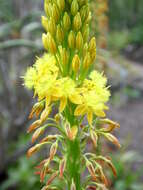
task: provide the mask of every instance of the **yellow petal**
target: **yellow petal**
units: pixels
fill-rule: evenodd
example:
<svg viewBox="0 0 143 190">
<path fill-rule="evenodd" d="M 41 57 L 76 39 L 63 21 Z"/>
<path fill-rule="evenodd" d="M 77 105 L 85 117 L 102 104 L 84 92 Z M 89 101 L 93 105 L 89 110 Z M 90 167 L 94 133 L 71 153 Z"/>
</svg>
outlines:
<svg viewBox="0 0 143 190">
<path fill-rule="evenodd" d="M 59 111 L 61 112 L 65 109 L 67 102 L 67 98 L 66 97 L 62 97 L 60 100 L 60 104 Z"/>
<path fill-rule="evenodd" d="M 70 101 L 75 104 L 81 104 L 82 102 L 82 96 L 78 94 L 73 94 L 69 96 Z"/>
<path fill-rule="evenodd" d="M 46 96 L 46 107 L 48 107 L 51 102 L 51 96 Z"/>
<path fill-rule="evenodd" d="M 100 117 L 105 117 L 106 115 L 104 111 L 102 110 L 96 110 L 94 111 L 95 115 L 96 115 Z"/>
<path fill-rule="evenodd" d="M 83 105 L 78 105 L 75 110 L 74 114 L 75 116 L 84 115 L 86 112 L 86 107 Z"/>
<path fill-rule="evenodd" d="M 88 111 L 87 115 L 87 119 L 89 124 L 92 125 L 93 116 L 93 112 L 92 111 Z"/>
</svg>

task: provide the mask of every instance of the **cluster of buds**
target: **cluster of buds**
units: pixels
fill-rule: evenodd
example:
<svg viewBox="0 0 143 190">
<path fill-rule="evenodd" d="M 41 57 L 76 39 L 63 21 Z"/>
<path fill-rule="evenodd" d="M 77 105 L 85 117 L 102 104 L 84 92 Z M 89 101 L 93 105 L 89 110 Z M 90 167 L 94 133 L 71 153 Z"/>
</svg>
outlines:
<svg viewBox="0 0 143 190">
<path fill-rule="evenodd" d="M 119 127 L 119 124 L 104 117 L 107 115 L 103 112 L 109 108 L 106 105 L 110 95 L 107 85 L 107 80 L 103 75 L 97 71 L 91 72 L 96 55 L 96 42 L 94 37 L 89 40 L 89 22 L 91 17 L 88 0 L 45 0 L 44 5 L 46 15 L 42 17 L 42 22 L 45 32 L 42 36 L 43 45 L 46 51 L 43 57 L 38 59 L 34 66 L 29 69 L 25 79 L 27 87 L 34 90 L 34 95 L 38 97 L 38 102 L 33 107 L 29 117 L 30 119 L 36 116 L 37 120 L 32 123 L 28 129 L 28 133 L 34 132 L 32 138 L 32 143 L 38 142 L 27 151 L 28 157 L 39 151 L 44 147 L 51 146 L 48 154 L 45 158 L 36 168 L 36 174 L 40 174 L 40 181 L 46 184 L 41 190 L 60 190 L 64 189 L 73 190 L 106 190 L 108 186 L 108 180 L 104 171 L 104 164 L 108 165 L 116 176 L 116 172 L 110 158 L 91 153 L 84 153 L 88 148 L 87 144 L 90 138 L 96 151 L 101 137 L 103 137 L 119 147 L 121 147 L 116 137 L 111 134 L 114 129 Z M 54 117 L 50 118 L 50 112 L 54 106 L 59 107 L 58 112 Z M 49 135 L 47 130 L 52 127 L 56 129 L 57 134 Z M 102 7 L 99 0 L 100 10 L 97 15 L 105 11 L 105 6 Z M 85 116 L 87 119 L 87 125 L 84 121 Z M 81 173 L 85 174 L 83 179 Z M 87 176 L 87 170 L 90 174 Z"/>
<path fill-rule="evenodd" d="M 47 33 L 43 34 L 42 38 L 45 49 L 55 56 L 57 60 L 63 76 L 70 75 L 75 75 L 75 77 L 83 77 L 78 75 L 83 75 L 83 70 L 88 70 L 94 61 L 96 54 L 96 47 L 95 38 L 92 38 L 89 44 L 87 43 L 89 34 L 89 22 L 91 15 L 89 9 L 89 5 L 87 0 L 74 0 L 70 1 L 60 0 L 55 1 L 49 0 L 45 0 L 45 8 L 46 16 L 42 16 L 42 24 Z"/>
</svg>

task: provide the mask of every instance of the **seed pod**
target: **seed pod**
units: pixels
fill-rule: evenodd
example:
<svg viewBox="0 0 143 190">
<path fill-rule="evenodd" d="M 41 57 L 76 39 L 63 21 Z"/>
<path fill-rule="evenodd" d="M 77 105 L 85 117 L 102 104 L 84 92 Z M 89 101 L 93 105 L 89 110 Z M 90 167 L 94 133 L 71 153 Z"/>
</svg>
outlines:
<svg viewBox="0 0 143 190">
<path fill-rule="evenodd" d="M 76 38 L 76 49 L 81 50 L 79 49 L 83 48 L 83 38 L 81 32 L 78 32 Z"/>
<path fill-rule="evenodd" d="M 48 31 L 48 18 L 47 18 L 44 16 L 42 16 L 41 19 L 42 25 L 46 31 L 47 33 Z"/>
<path fill-rule="evenodd" d="M 73 0 L 71 6 L 71 12 L 73 16 L 77 14 L 79 8 L 77 0 Z"/>
<path fill-rule="evenodd" d="M 84 69 L 88 69 L 89 66 L 91 62 L 90 53 L 88 52 L 85 56 L 83 62 L 83 67 Z"/>
<path fill-rule="evenodd" d="M 52 16 L 56 23 L 58 22 L 60 15 L 59 9 L 58 8 L 56 4 L 53 4 L 52 12 Z"/>
<path fill-rule="evenodd" d="M 73 57 L 72 64 L 72 68 L 75 73 L 77 73 L 79 70 L 80 64 L 80 60 L 78 55 L 77 54 Z"/>
<path fill-rule="evenodd" d="M 62 29 L 59 24 L 57 27 L 56 36 L 56 38 L 58 43 L 61 44 L 64 38 L 64 34 Z"/>
<path fill-rule="evenodd" d="M 65 7 L 65 0 L 57 0 L 57 4 L 59 8 L 60 11 L 63 11 Z"/>
<path fill-rule="evenodd" d="M 63 18 L 63 26 L 66 31 L 69 30 L 71 23 L 71 21 L 69 16 L 67 12 L 65 12 Z"/>
<path fill-rule="evenodd" d="M 73 21 L 73 26 L 76 32 L 77 31 L 81 28 L 82 23 L 79 11 L 74 18 Z"/>
<path fill-rule="evenodd" d="M 56 28 L 55 19 L 51 18 L 50 19 L 48 23 L 48 33 L 49 31 L 51 35 L 54 36 L 56 32 Z"/>
<path fill-rule="evenodd" d="M 52 160 L 55 155 L 57 151 L 58 144 L 57 141 L 53 144 L 52 145 L 50 149 L 50 157 L 49 155 L 50 162 Z"/>
<path fill-rule="evenodd" d="M 68 44 L 71 49 L 74 49 L 75 45 L 75 35 L 73 31 L 70 31 L 68 38 Z"/>
<path fill-rule="evenodd" d="M 50 33 L 47 34 L 48 47 L 51 53 L 54 54 L 55 54 L 57 50 L 55 41 L 54 40 Z"/>
<path fill-rule="evenodd" d="M 48 50 L 48 43 L 47 36 L 44 32 L 42 35 L 42 39 L 43 45 L 46 50 Z"/>
</svg>

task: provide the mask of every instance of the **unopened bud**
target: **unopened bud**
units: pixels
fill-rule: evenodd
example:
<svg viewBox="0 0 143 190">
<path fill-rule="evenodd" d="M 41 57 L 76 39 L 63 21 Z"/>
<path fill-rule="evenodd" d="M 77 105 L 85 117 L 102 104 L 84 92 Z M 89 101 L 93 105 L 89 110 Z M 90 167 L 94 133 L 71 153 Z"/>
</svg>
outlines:
<svg viewBox="0 0 143 190">
<path fill-rule="evenodd" d="M 51 53 L 54 54 L 55 54 L 57 50 L 55 41 L 54 40 L 50 33 L 47 34 L 48 47 Z"/>
<path fill-rule="evenodd" d="M 57 4 L 59 8 L 60 11 L 63 11 L 65 7 L 65 0 L 57 0 Z"/>
<path fill-rule="evenodd" d="M 71 6 L 71 12 L 73 16 L 77 14 L 79 8 L 77 0 L 73 0 Z"/>
<path fill-rule="evenodd" d="M 78 32 L 76 38 L 76 48 L 79 50 L 83 48 L 83 38 L 81 32 Z"/>
<path fill-rule="evenodd" d="M 88 44 L 86 42 L 83 47 L 83 55 L 86 55 L 88 51 Z"/>
<path fill-rule="evenodd" d="M 79 0 L 79 5 L 82 6 L 88 3 L 88 0 Z"/>
<path fill-rule="evenodd" d="M 83 33 L 82 31 L 84 43 L 85 42 L 88 40 L 89 34 L 89 25 L 87 23 L 83 28 Z"/>
<path fill-rule="evenodd" d="M 42 16 L 41 19 L 42 25 L 46 31 L 47 33 L 48 31 L 48 18 L 47 18 L 44 16 Z"/>
<path fill-rule="evenodd" d="M 58 123 L 59 123 L 61 118 L 60 115 L 61 114 L 56 114 L 54 118 L 57 124 Z"/>
<path fill-rule="evenodd" d="M 48 45 L 47 36 L 44 32 L 42 35 L 42 39 L 43 45 L 46 50 L 48 50 Z"/>
<path fill-rule="evenodd" d="M 114 144 L 119 148 L 121 147 L 121 146 L 117 138 L 111 134 L 109 133 L 104 133 L 104 136 L 110 141 Z"/>
<path fill-rule="evenodd" d="M 63 26 L 65 30 L 69 30 L 71 23 L 70 17 L 69 16 L 67 12 L 65 12 L 63 18 Z"/>
<path fill-rule="evenodd" d="M 56 32 L 56 28 L 55 19 L 54 18 L 50 18 L 49 22 L 48 23 L 48 30 L 52 36 L 54 36 Z"/>
<path fill-rule="evenodd" d="M 96 40 L 94 36 L 90 41 L 89 44 L 89 51 L 92 52 L 96 49 Z"/>
<path fill-rule="evenodd" d="M 53 4 L 52 11 L 52 16 L 56 23 L 58 22 L 60 15 L 59 9 L 58 8 L 56 4 Z"/>
<path fill-rule="evenodd" d="M 79 11 L 74 18 L 73 21 L 73 26 L 76 31 L 78 31 L 81 27 L 82 24 L 81 19 Z"/>
<path fill-rule="evenodd" d="M 65 48 L 63 48 L 61 54 L 62 61 L 63 65 L 66 65 L 68 62 L 68 53 Z"/>
<path fill-rule="evenodd" d="M 90 65 L 91 61 L 90 54 L 89 51 L 85 56 L 83 62 L 83 67 L 84 69 L 88 69 Z"/>
<path fill-rule="evenodd" d="M 29 119 L 32 119 L 34 114 L 35 114 L 37 118 L 38 116 L 43 109 L 44 108 L 44 104 L 41 100 L 41 102 L 37 102 L 33 107 L 29 115 Z"/>
<path fill-rule="evenodd" d="M 78 55 L 77 54 L 73 57 L 72 64 L 72 68 L 75 73 L 77 73 L 79 70 L 80 64 L 80 60 Z"/>
<path fill-rule="evenodd" d="M 47 16 L 51 16 L 52 14 L 52 4 L 47 1 L 49 0 L 45 0 L 44 3 L 44 9 Z"/>
<path fill-rule="evenodd" d="M 74 49 L 75 45 L 75 35 L 73 31 L 70 31 L 68 38 L 68 44 L 71 49 Z"/>
<path fill-rule="evenodd" d="M 62 29 L 59 24 L 57 27 L 56 37 L 57 41 L 59 44 L 62 43 L 62 42 L 64 38 L 64 34 Z"/>
<path fill-rule="evenodd" d="M 85 5 L 81 8 L 80 13 L 82 21 L 84 21 L 88 18 L 89 12 L 89 6 L 87 5 Z"/>
</svg>

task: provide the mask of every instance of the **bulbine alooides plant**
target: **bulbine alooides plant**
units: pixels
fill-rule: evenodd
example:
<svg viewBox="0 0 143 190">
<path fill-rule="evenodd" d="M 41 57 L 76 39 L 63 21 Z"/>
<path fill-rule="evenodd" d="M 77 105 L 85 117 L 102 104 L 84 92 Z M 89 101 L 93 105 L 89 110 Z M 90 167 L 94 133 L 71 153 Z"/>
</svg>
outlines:
<svg viewBox="0 0 143 190">
<path fill-rule="evenodd" d="M 120 125 L 107 118 L 105 112 L 109 108 L 106 104 L 110 96 L 109 88 L 107 85 L 107 80 L 103 73 L 94 70 L 94 64 L 96 56 L 96 42 L 94 37 L 89 40 L 89 22 L 91 18 L 91 13 L 89 9 L 89 4 L 88 0 L 45 0 L 44 5 L 46 15 L 42 17 L 42 24 L 45 30 L 42 39 L 45 50 L 43 56 L 37 58 L 35 63 L 32 67 L 28 68 L 24 78 L 25 86 L 34 91 L 34 97 L 38 101 L 34 105 L 30 114 L 29 118 L 38 118 L 29 126 L 28 133 L 33 132 L 32 143 L 38 142 L 28 150 L 28 157 L 41 150 L 44 146 L 49 147 L 49 151 L 45 154 L 48 156 L 38 164 L 36 173 L 40 175 L 40 179 L 44 186 L 41 190 L 59 190 L 63 189 L 74 190 L 83 190 L 87 189 L 96 190 L 104 190 L 108 188 L 108 181 L 106 175 L 107 165 L 112 171 L 115 176 L 116 172 L 111 160 L 108 156 L 102 156 L 101 150 L 102 148 L 101 141 L 103 137 L 119 147 L 120 145 L 116 137 L 111 134 L 114 129 Z M 93 143 L 94 151 L 90 151 L 88 145 L 89 140 Z M 49 129 L 56 128 L 53 132 Z M 51 112 L 53 109 L 58 111 Z"/>
</svg>

